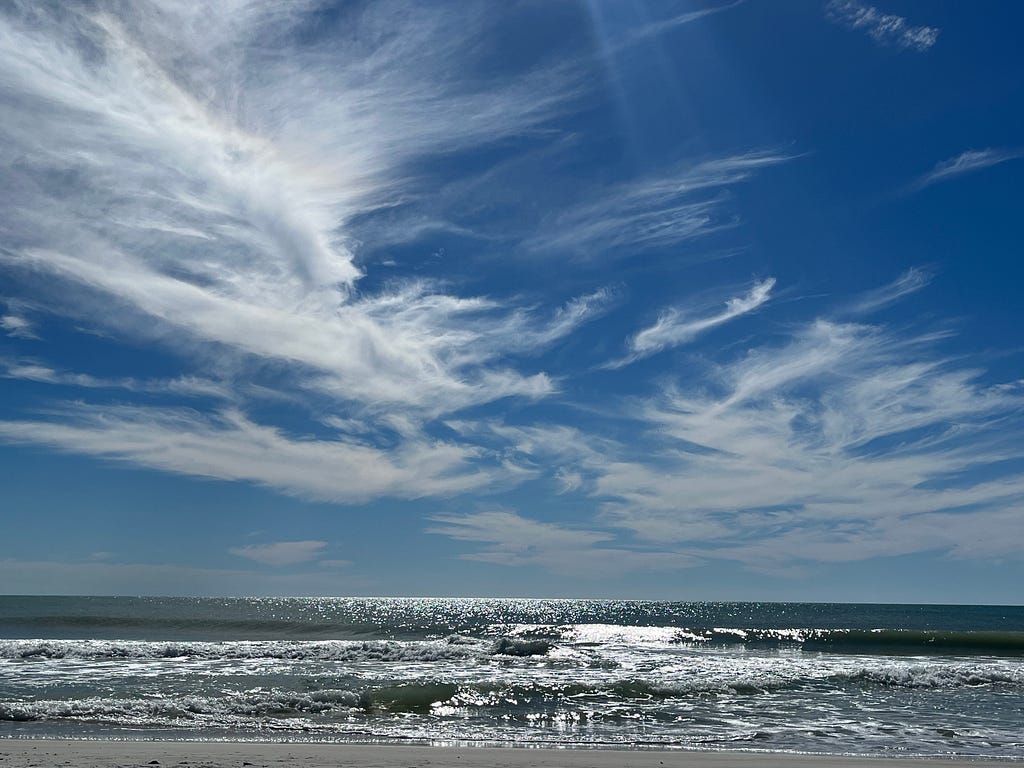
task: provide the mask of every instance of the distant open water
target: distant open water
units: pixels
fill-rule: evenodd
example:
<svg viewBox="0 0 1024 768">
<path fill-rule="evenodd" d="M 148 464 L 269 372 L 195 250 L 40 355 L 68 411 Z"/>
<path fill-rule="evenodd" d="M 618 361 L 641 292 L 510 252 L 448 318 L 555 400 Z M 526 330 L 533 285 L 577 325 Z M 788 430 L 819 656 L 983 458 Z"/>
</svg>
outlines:
<svg viewBox="0 0 1024 768">
<path fill-rule="evenodd" d="M 0 597 L 0 737 L 49 737 L 344 741 L 763 750 L 840 754 L 985 756 L 1024 760 L 1024 607 L 540 600 L 340 598 L 233 599 L 39 597 Z"/>
</svg>

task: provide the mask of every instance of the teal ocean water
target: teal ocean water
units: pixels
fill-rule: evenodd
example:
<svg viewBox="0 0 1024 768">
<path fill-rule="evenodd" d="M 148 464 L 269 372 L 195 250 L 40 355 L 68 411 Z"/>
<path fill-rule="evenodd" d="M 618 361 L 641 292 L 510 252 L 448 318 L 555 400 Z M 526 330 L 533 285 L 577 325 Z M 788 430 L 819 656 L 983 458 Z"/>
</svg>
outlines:
<svg viewBox="0 0 1024 768">
<path fill-rule="evenodd" d="M 1024 759 L 1024 607 L 473 599 L 313 598 L 261 599 L 31 597 L 0 597 L 0 737 L 55 737 L 353 741 L 790 751 L 838 754 L 969 755 Z"/>
</svg>

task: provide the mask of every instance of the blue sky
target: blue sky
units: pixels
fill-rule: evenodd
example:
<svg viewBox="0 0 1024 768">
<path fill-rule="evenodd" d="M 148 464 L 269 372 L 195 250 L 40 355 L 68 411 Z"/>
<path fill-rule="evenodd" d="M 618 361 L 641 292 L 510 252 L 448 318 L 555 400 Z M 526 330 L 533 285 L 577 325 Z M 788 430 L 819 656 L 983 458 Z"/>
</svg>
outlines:
<svg viewBox="0 0 1024 768">
<path fill-rule="evenodd" d="M 1024 64 L 1017 38 L 1024 7 L 1015 2 L 682 2 L 356 3 L 284 2 L 7 3 L 0 29 L 0 593 L 493 595 L 1022 603 L 1024 599 L 1024 423 L 1020 227 L 1024 188 Z"/>
</svg>

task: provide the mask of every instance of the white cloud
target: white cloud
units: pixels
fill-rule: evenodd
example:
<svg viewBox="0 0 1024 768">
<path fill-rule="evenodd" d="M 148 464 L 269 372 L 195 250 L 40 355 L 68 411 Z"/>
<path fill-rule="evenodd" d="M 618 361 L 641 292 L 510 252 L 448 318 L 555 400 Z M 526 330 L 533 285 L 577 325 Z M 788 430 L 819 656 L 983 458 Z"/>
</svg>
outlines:
<svg viewBox="0 0 1024 768">
<path fill-rule="evenodd" d="M 257 482 L 291 493 L 343 502 L 379 495 L 447 495 L 498 481 L 494 470 L 477 468 L 480 450 L 428 439 L 423 425 L 433 418 L 506 397 L 543 398 L 557 391 L 557 380 L 523 360 L 569 336 L 608 307 L 614 296 L 605 288 L 582 293 L 558 306 L 517 306 L 518 299 L 455 295 L 451 285 L 425 279 L 393 281 L 368 290 L 352 249 L 354 219 L 422 194 L 414 166 L 439 155 L 484 147 L 537 130 L 568 107 L 580 88 L 576 73 L 559 64 L 521 69 L 512 77 L 472 77 L 463 65 L 492 21 L 482 6 L 454 9 L 382 3 L 339 10 L 347 44 L 307 34 L 309 3 L 138 3 L 107 12 L 89 7 L 0 14 L 0 157 L 0 228 L 4 233 L 0 269 L 17 274 L 35 312 L 64 315 L 112 344 L 153 342 L 180 357 L 182 375 L 168 380 L 93 375 L 34 360 L 6 360 L 4 376 L 91 390 L 118 388 L 132 393 L 213 396 L 229 401 L 239 410 L 206 416 L 175 409 L 87 406 L 53 409 L 28 421 L 6 421 L 0 431 L 6 440 L 39 444 L 187 474 Z M 322 423 L 350 425 L 331 440 L 292 438 L 243 414 L 254 399 L 297 397 Z M 28 322 L 12 309 L 0 325 L 7 333 L 29 333 Z M 384 431 L 396 440 L 385 448 L 373 443 Z"/>
<path fill-rule="evenodd" d="M 642 414 L 651 430 L 643 458 L 624 458 L 608 463 L 595 478 L 596 495 L 605 499 L 604 520 L 652 541 L 685 543 L 703 553 L 747 562 L 854 559 L 936 549 L 958 552 L 965 550 L 962 534 L 974 524 L 971 548 L 1005 555 L 1005 534 L 995 523 L 1024 504 L 1024 477 L 1014 473 L 993 480 L 985 476 L 1024 454 L 1009 438 L 1024 406 L 1024 389 L 980 384 L 980 373 L 932 356 L 928 337 L 901 339 L 877 327 L 819 321 L 801 330 L 786 346 L 756 349 L 716 371 L 717 393 L 669 391 Z M 922 522 L 928 535 L 916 534 Z M 941 520 L 960 521 L 943 527 Z"/>
<path fill-rule="evenodd" d="M 687 343 L 703 333 L 757 309 L 768 301 L 776 280 L 772 277 L 756 283 L 745 296 L 727 299 L 724 310 L 701 317 L 694 313 L 675 308 L 664 311 L 654 325 L 638 332 L 629 342 L 630 353 L 627 357 L 607 363 L 606 367 L 619 368 L 667 349 Z"/>
<path fill-rule="evenodd" d="M 873 40 L 882 45 L 889 45 L 921 52 L 928 50 L 936 43 L 940 30 L 933 27 L 908 25 L 906 18 L 884 13 L 875 7 L 865 5 L 855 0 L 830 0 L 826 6 L 826 16 L 833 21 L 854 30 L 864 30 Z"/>
<path fill-rule="evenodd" d="M 620 453 L 629 450 L 617 442 L 594 432 L 567 425 L 550 422 L 521 425 L 504 424 L 494 420 L 450 421 L 445 423 L 463 438 L 496 452 L 503 452 L 506 464 L 515 465 L 530 473 L 546 472 L 553 466 L 557 467 L 552 476 L 562 487 L 562 493 L 568 493 L 585 485 L 594 472 Z"/>
<path fill-rule="evenodd" d="M 413 407 L 449 402 L 454 407 L 519 394 L 531 397 L 547 392 L 545 377 L 496 366 L 512 325 L 546 344 L 573 330 L 572 304 L 552 327 L 530 325 L 535 318 L 491 300 L 451 296 L 424 282 L 392 286 L 372 295 L 361 293 L 348 230 L 352 218 L 408 195 L 408 165 L 426 156 L 489 144 L 533 129 L 564 108 L 576 88 L 569 70 L 540 68 L 489 83 L 468 79 L 458 63 L 486 18 L 477 11 L 377 6 L 345 11 L 352 42 L 346 46 L 314 41 L 280 50 L 263 42 L 299 39 L 295 27 L 304 23 L 304 4 L 166 5 L 135 4 L 113 16 L 81 9 L 0 19 L 0 81 L 4 114 L 0 137 L 19 162 L 7 166 L 0 216 L 6 239 L 3 263 L 37 284 L 41 306 L 122 337 L 170 338 L 196 359 L 227 354 L 302 367 L 297 373 L 352 403 L 383 402 Z"/>
<path fill-rule="evenodd" d="M 5 315 L 0 317 L 0 328 L 9 336 L 18 338 L 33 339 L 38 338 L 34 332 L 31 322 L 22 317 L 14 315 Z"/>
<path fill-rule="evenodd" d="M 292 311 L 223 296 L 219 291 L 160 274 L 130 260 L 93 253 L 73 256 L 52 252 L 32 251 L 24 253 L 22 261 L 70 277 L 115 296 L 149 315 L 205 341 L 215 342 L 259 358 L 302 364 L 310 376 L 317 374 L 320 388 L 332 389 L 341 397 L 363 403 L 390 403 L 415 407 L 434 406 L 443 401 L 452 408 L 513 395 L 538 396 L 548 391 L 543 375 L 525 376 L 509 369 L 487 366 L 512 345 L 519 346 L 528 332 L 545 344 L 572 330 L 574 324 L 563 321 L 560 328 L 530 328 L 523 315 L 502 313 L 500 306 L 484 299 L 462 299 L 430 292 L 426 284 L 407 285 L 402 291 L 341 305 L 324 314 Z"/>
<path fill-rule="evenodd" d="M 955 157 L 938 163 L 932 170 L 922 176 L 912 185 L 912 189 L 919 190 L 936 183 L 983 169 L 1024 156 L 1020 150 L 997 149 L 989 148 L 984 150 L 972 150 L 966 151 Z"/>
<path fill-rule="evenodd" d="M 614 298 L 613 292 L 608 289 L 600 289 L 592 293 L 574 298 L 558 309 L 552 320 L 547 326 L 531 332 L 527 327 L 518 334 L 524 346 L 535 349 L 548 346 L 552 343 L 569 335 L 584 323 L 600 315 L 607 309 Z"/>
<path fill-rule="evenodd" d="M 507 445 L 509 460 L 531 471 L 549 473 L 562 492 L 591 498 L 602 510 L 583 534 L 626 536 L 553 546 L 551 550 L 598 551 L 619 540 L 623 549 L 654 547 L 701 560 L 724 559 L 776 575 L 798 573 L 800 563 L 849 561 L 935 551 L 954 557 L 1018 557 L 1015 545 L 1024 524 L 1024 477 L 1019 470 L 1024 451 L 1015 437 L 1024 426 L 1024 384 L 986 384 L 987 374 L 937 353 L 936 343 L 947 334 L 896 332 L 880 325 L 821 319 L 790 329 L 785 343 L 759 344 L 741 353 L 727 352 L 706 370 L 690 370 L 686 378 L 652 398 L 632 398 L 588 411 L 588 430 L 556 425 L 499 425 L 487 422 L 448 422 L 461 435 L 498 450 Z M 491 547 L 473 557 L 511 565 L 531 562 L 552 569 L 559 556 L 526 547 L 525 540 L 543 539 L 546 531 L 506 514 L 476 518 L 461 526 L 465 539 L 492 542 Z M 924 287 L 930 276 L 922 270 L 910 270 L 891 284 L 863 295 L 855 310 L 865 314 Z M 638 433 L 621 425 L 632 420 L 644 426 Z"/>
<path fill-rule="evenodd" d="M 31 360 L 0 360 L 0 378 L 22 379 L 42 383 L 63 385 L 91 389 L 122 389 L 133 392 L 212 397 L 226 399 L 233 397 L 230 389 L 224 384 L 200 377 L 188 375 L 162 380 L 140 380 L 132 378 L 101 378 L 86 374 L 63 372 Z"/>
<path fill-rule="evenodd" d="M 855 314 L 868 314 L 888 306 L 911 294 L 921 290 L 931 283 L 933 276 L 928 270 L 920 267 L 912 267 L 891 283 L 880 288 L 866 292 L 851 305 L 849 311 Z"/>
<path fill-rule="evenodd" d="M 422 194 L 413 169 L 426 158 L 481 147 L 537 130 L 569 106 L 581 89 L 575 71 L 560 65 L 540 65 L 497 79 L 468 77 L 463 61 L 491 21 L 483 7 L 453 9 L 381 4 L 342 10 L 347 45 L 306 34 L 305 3 L 152 4 L 140 1 L 107 13 L 82 6 L 58 13 L 9 14 L 0 18 L 0 133 L 4 184 L 0 186 L 1 268 L 14 271 L 33 298 L 33 311 L 62 314 L 111 341 L 154 342 L 170 347 L 182 361 L 182 375 L 166 380 L 91 375 L 35 360 L 6 361 L 6 376 L 89 390 L 115 388 L 134 393 L 214 396 L 238 409 L 210 416 L 173 408 L 81 405 L 0 424 L 0 437 L 186 474 L 254 482 L 310 498 L 354 502 L 380 495 L 411 497 L 459 493 L 533 475 L 535 468 L 501 461 L 472 442 L 454 445 L 426 437 L 430 420 L 505 397 L 542 398 L 556 394 L 561 382 L 524 359 L 561 341 L 609 308 L 616 297 L 607 289 L 585 291 L 558 306 L 516 306 L 517 299 L 454 295 L 450 285 L 428 280 L 396 281 L 368 291 L 352 249 L 353 220 Z M 718 203 L 692 195 L 720 189 L 787 158 L 771 153 L 746 153 L 678 168 L 667 176 L 623 185 L 567 215 L 568 228 L 600 241 L 607 212 L 621 224 L 612 243 L 676 242 L 694 216 Z M 251 399 L 296 395 L 315 404 L 317 421 L 339 430 L 332 440 L 297 437 L 245 415 Z"/>
<path fill-rule="evenodd" d="M 61 381 L 62 375 L 50 367 L 30 362 L 4 362 L 5 369 L 2 375 L 5 378 L 20 379 L 44 383 L 57 383 Z M 93 377 L 88 377 L 82 381 L 91 381 Z"/>
<path fill-rule="evenodd" d="M 305 498 L 344 503 L 496 491 L 536 477 L 560 493 L 602 504 L 603 517 L 574 528 L 498 511 L 435 518 L 435 532 L 478 546 L 471 559 L 575 573 L 683 567 L 698 557 L 724 557 L 761 564 L 796 559 L 848 559 L 931 547 L 966 553 L 1002 552 L 1023 497 L 1021 478 L 1001 468 L 1021 452 L 992 422 L 1019 423 L 1021 387 L 994 385 L 932 352 L 925 337 L 907 340 L 883 327 L 823 320 L 800 327 L 786 343 L 714 355 L 718 363 L 654 398 L 611 402 L 573 427 L 556 423 L 572 392 L 532 425 L 528 401 L 559 396 L 564 379 L 529 367 L 531 353 L 558 345 L 613 305 L 613 291 L 586 286 L 540 307 L 521 297 L 464 295 L 440 280 L 367 281 L 354 244 L 357 220 L 425 195 L 422 168 L 456 152 L 486 149 L 545 128 L 580 92 L 574 72 L 547 64 L 499 78 L 470 77 L 464 61 L 488 23 L 486 6 L 358 5 L 338 8 L 346 43 L 301 26 L 306 3 L 149 3 L 141 1 L 107 15 L 87 5 L 0 14 L 0 265 L 33 300 L 7 306 L 0 330 L 23 337 L 44 312 L 67 316 L 111 345 L 142 340 L 174 351 L 183 373 L 171 379 L 98 376 L 28 359 L 3 360 L 5 376 L 92 391 L 218 396 L 235 408 L 206 414 L 179 407 L 74 404 L 0 422 L 0 438 L 184 475 L 254 483 Z M 741 152 L 603 186 L 546 219 L 525 245 L 539 252 L 619 253 L 680 244 L 735 224 L 728 188 L 791 158 L 778 152 Z M 764 306 L 775 284 L 770 278 L 720 306 L 672 309 L 630 341 L 627 362 L 683 343 Z M 936 31 L 849 1 L 829 4 L 832 17 L 883 42 L 921 50 L 934 43 Z M 258 397 L 290 398 L 310 410 L 312 435 L 262 422 L 248 406 Z M 234 553 L 266 563 L 311 562 L 324 553 L 321 541 L 242 546 Z M 856 311 L 868 313 L 924 286 L 928 274 L 915 269 L 861 300 Z M 925 177 L 931 183 L 1008 159 L 1003 150 L 983 150 L 945 161 Z M 111 562 L 51 571 L 100 585 L 144 571 Z M 500 424 L 467 409 L 507 397 L 523 399 L 518 424 Z M 469 233 L 452 211 L 429 211 L 417 226 Z M 603 421 L 635 419 L 643 430 L 602 431 Z M 697 16 L 684 15 L 660 24 L 683 24 Z M 246 571 L 224 583 L 245 584 Z M 446 423 L 456 436 L 439 439 Z"/>
<path fill-rule="evenodd" d="M 710 194 L 747 179 L 758 170 L 783 163 L 794 158 L 775 152 L 752 152 L 697 163 L 687 162 L 659 175 L 611 186 L 600 195 L 557 214 L 537 234 L 526 242 L 527 246 L 539 251 L 564 251 L 588 254 L 669 246 L 733 226 L 736 218 L 723 210 L 726 206 L 721 196 Z"/>
<path fill-rule="evenodd" d="M 477 466 L 482 451 L 474 447 L 431 440 L 422 435 L 402 441 L 396 448 L 378 448 L 360 443 L 287 436 L 282 430 L 255 423 L 236 410 L 209 417 L 184 409 L 117 406 L 78 406 L 55 414 L 55 421 L 0 421 L 0 438 L 9 442 L 46 445 L 58 449 L 192 476 L 251 482 L 305 498 L 348 503 L 360 502 L 382 496 L 413 498 L 434 495 L 443 496 L 494 485 L 506 477 L 503 470 Z"/>
<path fill-rule="evenodd" d="M 266 565 L 275 566 L 293 565 L 319 559 L 328 545 L 328 541 L 304 540 L 302 541 L 285 541 L 256 545 L 248 545 L 229 549 L 228 553 Z"/>
</svg>

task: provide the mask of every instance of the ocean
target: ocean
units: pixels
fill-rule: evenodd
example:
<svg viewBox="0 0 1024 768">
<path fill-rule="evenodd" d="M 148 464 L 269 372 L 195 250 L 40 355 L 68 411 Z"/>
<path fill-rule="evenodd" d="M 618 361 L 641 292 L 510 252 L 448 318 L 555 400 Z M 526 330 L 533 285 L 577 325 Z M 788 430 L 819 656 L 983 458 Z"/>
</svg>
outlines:
<svg viewBox="0 0 1024 768">
<path fill-rule="evenodd" d="M 402 742 L 437 744 L 696 749 L 911 756 L 984 756 L 1024 760 L 1024 607 L 411 598 L 259 598 L 0 597 L 0 737 L 51 738 Z"/>
</svg>

